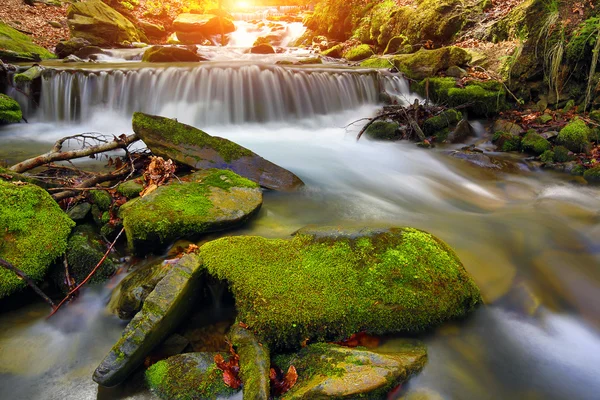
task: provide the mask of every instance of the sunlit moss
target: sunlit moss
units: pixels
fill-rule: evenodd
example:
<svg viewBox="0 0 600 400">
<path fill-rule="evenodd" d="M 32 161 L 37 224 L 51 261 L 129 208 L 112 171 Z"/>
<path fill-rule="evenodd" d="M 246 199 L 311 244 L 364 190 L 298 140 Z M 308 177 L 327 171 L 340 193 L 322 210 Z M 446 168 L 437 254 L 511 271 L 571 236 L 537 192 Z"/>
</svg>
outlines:
<svg viewBox="0 0 600 400">
<path fill-rule="evenodd" d="M 568 149 L 574 152 L 586 152 L 589 145 L 589 137 L 591 133 L 591 130 L 584 121 L 580 119 L 576 119 L 568 124 L 560 131 L 556 141 Z"/>
</svg>

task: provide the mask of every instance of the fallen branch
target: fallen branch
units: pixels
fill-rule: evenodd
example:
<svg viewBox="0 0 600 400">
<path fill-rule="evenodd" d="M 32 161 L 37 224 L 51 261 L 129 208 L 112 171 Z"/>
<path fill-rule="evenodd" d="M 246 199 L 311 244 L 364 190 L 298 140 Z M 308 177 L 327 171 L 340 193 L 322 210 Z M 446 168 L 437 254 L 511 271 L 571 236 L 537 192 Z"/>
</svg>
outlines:
<svg viewBox="0 0 600 400">
<path fill-rule="evenodd" d="M 19 278 L 23 280 L 41 297 L 55 310 L 56 306 L 52 301 L 34 282 L 31 278 L 30 278 L 23 272 L 14 266 L 6 260 L 0 257 L 0 266 L 1 266 L 15 273 Z"/>
<path fill-rule="evenodd" d="M 370 119 L 370 120 L 361 130 L 358 134 L 356 140 L 358 142 L 361 137 L 372 124 L 378 120 L 381 119 L 398 114 L 395 111 L 393 112 L 384 113 Z"/>
<path fill-rule="evenodd" d="M 133 134 L 128 136 L 122 135 L 112 141 L 80 149 L 81 150 L 62 151 L 62 147 L 67 140 L 90 139 L 99 140 L 99 137 L 94 137 L 84 134 L 62 138 L 57 141 L 51 151 L 33 158 L 24 161 L 10 167 L 10 171 L 21 173 L 46 164 L 57 161 L 62 161 L 85 157 L 117 149 L 124 149 L 139 139 L 137 135 Z"/>
<path fill-rule="evenodd" d="M 47 318 L 49 318 L 57 312 L 63 304 L 69 300 L 73 294 L 74 294 L 85 284 L 90 280 L 104 262 L 114 247 L 121 235 L 124 231 L 124 228 L 122 228 L 117 235 L 113 242 L 112 242 L 100 261 L 97 264 L 83 281 L 68 293 L 65 297 L 53 310 L 48 316 Z"/>
</svg>

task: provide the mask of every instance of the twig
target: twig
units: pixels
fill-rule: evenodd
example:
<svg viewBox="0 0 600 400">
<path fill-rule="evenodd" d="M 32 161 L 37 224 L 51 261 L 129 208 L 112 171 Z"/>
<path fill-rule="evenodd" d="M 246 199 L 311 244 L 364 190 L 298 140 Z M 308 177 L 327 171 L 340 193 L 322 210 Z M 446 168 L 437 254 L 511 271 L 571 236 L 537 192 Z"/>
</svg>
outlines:
<svg viewBox="0 0 600 400">
<path fill-rule="evenodd" d="M 397 114 L 397 112 L 390 112 L 382 114 L 381 114 L 375 117 L 371 118 L 369 122 L 364 126 L 358 134 L 356 140 L 356 141 L 360 141 L 359 140 L 364 133 L 368 128 L 371 125 L 376 121 L 383 118 Z"/>
<path fill-rule="evenodd" d="M 41 297 L 55 310 L 57 309 L 56 305 L 52 301 L 34 282 L 31 278 L 30 278 L 23 272 L 14 266 L 6 260 L 0 257 L 0 266 L 1 266 L 15 273 L 19 278 L 23 280 Z"/>
<path fill-rule="evenodd" d="M 57 312 L 63 304 L 69 300 L 71 296 L 75 293 L 85 284 L 90 280 L 104 262 L 114 247 L 121 235 L 124 231 L 124 228 L 122 228 L 116 237 L 107 250 L 102 258 L 97 264 L 83 281 L 68 293 L 62 301 L 56 306 L 52 312 L 47 318 L 49 318 Z"/>
</svg>

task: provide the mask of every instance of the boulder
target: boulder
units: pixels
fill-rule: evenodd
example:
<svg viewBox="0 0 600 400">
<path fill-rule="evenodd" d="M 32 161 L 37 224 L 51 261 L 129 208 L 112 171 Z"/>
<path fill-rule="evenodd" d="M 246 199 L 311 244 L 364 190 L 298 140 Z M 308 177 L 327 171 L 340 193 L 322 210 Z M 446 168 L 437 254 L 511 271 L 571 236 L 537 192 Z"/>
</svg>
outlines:
<svg viewBox="0 0 600 400">
<path fill-rule="evenodd" d="M 352 47 L 343 53 L 343 57 L 350 61 L 360 61 L 368 58 L 374 54 L 373 50 L 369 45 L 365 44 L 361 44 L 356 46 Z"/>
<path fill-rule="evenodd" d="M 412 228 L 393 228 L 361 229 L 324 227 L 302 229 L 290 239 L 269 239 L 253 236 L 226 237 L 204 244 L 193 257 L 210 274 L 228 282 L 236 303 L 237 320 L 246 324 L 262 342 L 274 349 L 298 348 L 303 341 L 341 340 L 355 333 L 364 331 L 373 334 L 385 334 L 397 332 L 417 332 L 430 328 L 450 319 L 464 316 L 471 312 L 481 300 L 479 290 L 454 253 L 446 244 L 428 233 Z"/>
<path fill-rule="evenodd" d="M 0 21 L 0 60 L 8 63 L 19 62 L 37 62 L 43 59 L 50 59 L 55 57 L 51 52 L 44 48 L 33 43 L 31 38 Z"/>
<path fill-rule="evenodd" d="M 130 249 L 139 254 L 160 249 L 179 238 L 197 236 L 203 233 L 219 231 L 237 226 L 251 217 L 259 210 L 262 204 L 262 193 L 257 184 L 228 170 L 206 169 L 187 177 L 183 182 L 173 182 L 166 186 L 162 186 L 141 198 L 133 199 L 121 206 L 120 213 Z"/>
<path fill-rule="evenodd" d="M 211 136 L 200 130 L 171 119 L 139 113 L 135 113 L 133 119 L 133 129 L 150 149 L 156 155 L 171 159 L 196 169 L 211 168 L 228 169 L 257 183 L 261 186 L 271 189 L 289 191 L 294 190 L 303 185 L 302 181 L 294 174 L 266 160 L 249 150 L 235 143 L 223 138 Z"/>
<path fill-rule="evenodd" d="M 173 26 L 178 38 L 182 43 L 193 44 L 201 43 L 212 36 L 227 34 L 235 31 L 235 26 L 231 19 L 208 14 L 187 14 L 181 14 L 173 21 Z"/>
<path fill-rule="evenodd" d="M 22 112 L 19 103 L 15 100 L 8 96 L 0 93 L 0 124 L 19 123 L 22 119 Z"/>
<path fill-rule="evenodd" d="M 139 26 L 144 33 L 145 33 L 147 37 L 152 38 L 161 38 L 167 35 L 167 33 L 164 26 L 157 24 L 153 24 L 149 22 L 143 21 L 139 21 Z"/>
<path fill-rule="evenodd" d="M 142 308 L 128 324 L 121 337 L 95 371 L 93 375 L 93 380 L 103 386 L 114 386 L 122 382 L 143 363 L 145 357 L 158 345 L 173 332 L 194 304 L 201 285 L 201 268 L 194 258 L 185 255 L 177 264 L 173 266 L 145 300 Z"/>
<path fill-rule="evenodd" d="M 464 66 L 471 60 L 471 56 L 463 48 L 452 46 L 431 50 L 421 49 L 415 53 L 398 55 L 393 57 L 395 66 L 409 78 L 418 80 L 434 76 L 439 72 L 444 71 L 453 66 Z"/>
<path fill-rule="evenodd" d="M 118 284 L 113 291 L 108 306 L 110 312 L 117 315 L 121 319 L 128 320 L 132 319 L 142 308 L 143 303 L 156 286 L 164 277 L 170 269 L 170 264 L 166 264 L 160 261 L 144 265 L 133 271 Z"/>
<path fill-rule="evenodd" d="M 448 109 L 433 117 L 428 118 L 423 125 L 423 130 L 425 134 L 429 135 L 433 135 L 440 131 L 448 128 L 456 124 L 460 121 L 462 117 L 461 113 L 453 109 Z"/>
<path fill-rule="evenodd" d="M 503 119 L 499 119 L 494 122 L 492 129 L 492 133 L 501 132 L 505 132 L 510 134 L 514 136 L 519 136 L 525 132 L 523 128 L 519 125 L 511 121 Z"/>
<path fill-rule="evenodd" d="M 180 399 L 208 399 L 227 398 L 238 391 L 226 386 L 223 379 L 223 372 L 217 368 L 214 359 L 218 354 L 227 359 L 228 355 L 224 353 L 186 353 L 170 357 L 151 366 L 146 372 L 145 376 L 147 384 L 158 397 L 165 400 Z"/>
<path fill-rule="evenodd" d="M 250 49 L 250 53 L 255 54 L 275 54 L 275 50 L 272 45 L 265 43 L 263 43 L 258 45 L 254 46 Z"/>
<path fill-rule="evenodd" d="M 84 202 L 76 205 L 69 210 L 68 209 L 67 215 L 73 220 L 77 222 L 86 219 L 89 214 L 92 207 L 92 205 L 88 202 Z"/>
<path fill-rule="evenodd" d="M 41 77 L 44 68 L 38 65 L 36 65 L 30 68 L 25 71 L 14 75 L 13 79 L 15 83 L 18 87 L 24 87 L 29 84 L 30 84 L 35 80 Z"/>
<path fill-rule="evenodd" d="M 589 139 L 592 132 L 591 130 L 583 120 L 579 119 L 575 119 L 561 129 L 556 139 L 556 142 L 564 146 L 570 150 L 577 153 L 582 152 L 587 152 L 590 146 Z"/>
<path fill-rule="evenodd" d="M 410 376 L 421 371 L 426 363 L 427 359 L 427 353 L 424 343 L 412 340 L 404 340 L 403 346 L 398 345 L 396 351 L 392 353 L 380 353 L 363 349 L 343 347 L 333 344 L 320 343 L 309 345 L 296 354 L 279 356 L 275 357 L 275 362 L 284 372 L 292 364 L 298 372 L 298 381 L 289 391 L 282 396 L 282 400 L 301 399 L 322 399 L 326 398 L 345 399 L 370 398 L 385 398 L 387 392 L 408 380 Z"/>
<path fill-rule="evenodd" d="M 196 48 L 188 48 L 169 46 L 152 46 L 145 51 L 142 58 L 142 62 L 194 62 L 203 61 L 207 60 L 197 54 Z"/>
<path fill-rule="evenodd" d="M 320 55 L 327 57 L 335 58 L 337 59 L 342 58 L 343 54 L 343 45 L 339 44 L 321 52 Z"/>
<path fill-rule="evenodd" d="M 473 128 L 470 123 L 466 120 L 462 119 L 457 124 L 452 133 L 449 135 L 448 140 L 452 143 L 461 143 L 470 137 L 475 137 L 475 132 Z"/>
<path fill-rule="evenodd" d="M 270 357 L 268 347 L 259 343 L 255 335 L 250 331 L 235 324 L 232 328 L 229 336 L 232 344 L 236 347 L 236 352 L 239 356 L 240 371 L 240 375 L 243 385 L 243 396 L 247 399 L 269 399 L 270 389 Z"/>
<path fill-rule="evenodd" d="M 492 142 L 496 145 L 497 149 L 506 152 L 515 151 L 519 151 L 521 148 L 521 137 L 518 135 L 513 135 L 509 133 L 501 131 L 499 131 L 493 134 Z"/>
<path fill-rule="evenodd" d="M 93 60 L 97 59 L 96 55 L 108 55 L 108 53 L 97 46 L 86 46 L 81 48 L 74 53 L 74 57 L 75 56 L 83 60 L 87 59 L 91 59 Z"/>
<path fill-rule="evenodd" d="M 552 146 L 549 141 L 545 139 L 539 134 L 534 130 L 530 130 L 523 138 L 521 142 L 521 147 L 523 151 L 531 153 L 537 155 L 541 155 L 546 151 L 550 150 Z"/>
<path fill-rule="evenodd" d="M 117 193 L 118 193 L 124 196 L 128 199 L 132 199 L 138 197 L 140 193 L 144 188 L 143 184 L 135 180 L 130 180 L 122 183 L 117 186 Z"/>
<path fill-rule="evenodd" d="M 399 129 L 400 127 L 398 123 L 391 121 L 376 121 L 369 126 L 365 132 L 367 136 L 373 139 L 378 140 L 398 140 L 402 138 L 402 133 Z"/>
<path fill-rule="evenodd" d="M 74 54 L 79 50 L 84 47 L 91 46 L 91 44 L 88 40 L 81 38 L 76 37 L 68 40 L 61 41 L 56 45 L 55 50 L 57 56 L 62 59 Z"/>
<path fill-rule="evenodd" d="M 58 205 L 45 190 L 37 186 L 20 182 L 13 183 L 0 180 L 0 257 L 6 260 L 18 268 L 35 281 L 39 281 L 44 277 L 49 266 L 60 256 L 64 253 L 67 247 L 67 239 L 75 223 L 62 211 Z M 0 298 L 5 297 L 26 286 L 25 282 L 19 278 L 12 272 L 0 267 Z"/>
<path fill-rule="evenodd" d="M 83 2 L 72 3 L 67 11 L 68 24 L 72 37 L 85 39 L 93 45 L 104 47 L 120 46 L 125 42 L 140 42 L 141 38 L 140 34 L 134 25 L 121 14 L 100 0 L 90 0 Z"/>
</svg>

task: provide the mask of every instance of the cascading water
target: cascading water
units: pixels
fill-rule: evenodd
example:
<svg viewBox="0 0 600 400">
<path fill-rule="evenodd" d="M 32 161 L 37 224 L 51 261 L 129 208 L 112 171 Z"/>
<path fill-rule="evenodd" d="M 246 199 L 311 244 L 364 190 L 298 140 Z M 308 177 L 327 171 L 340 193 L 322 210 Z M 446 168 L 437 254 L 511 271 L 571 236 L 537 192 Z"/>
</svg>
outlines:
<svg viewBox="0 0 600 400">
<path fill-rule="evenodd" d="M 40 104 L 39 119 L 43 121 L 72 121 L 89 119 L 98 111 L 112 111 L 127 117 L 136 111 L 170 116 L 194 124 L 207 125 L 278 121 L 307 118 L 356 108 L 368 104 L 377 104 L 382 89 L 399 99 L 410 97 L 406 83 L 397 76 L 380 74 L 372 71 L 319 69 L 295 69 L 272 66 L 247 65 L 232 67 L 207 65 L 189 69 L 179 68 L 100 71 L 48 71 L 43 78 Z"/>
</svg>

